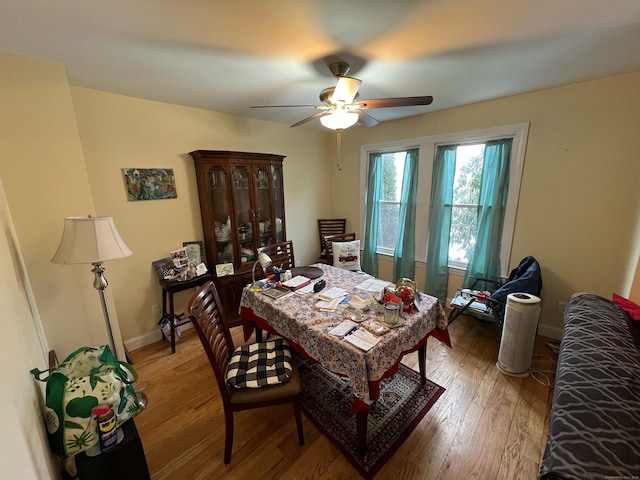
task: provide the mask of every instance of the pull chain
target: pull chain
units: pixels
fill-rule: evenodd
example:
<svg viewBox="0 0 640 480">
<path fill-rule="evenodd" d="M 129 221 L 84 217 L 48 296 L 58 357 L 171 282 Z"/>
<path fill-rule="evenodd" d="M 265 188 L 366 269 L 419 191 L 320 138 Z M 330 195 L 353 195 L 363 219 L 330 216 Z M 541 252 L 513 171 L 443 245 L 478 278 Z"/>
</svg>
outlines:
<svg viewBox="0 0 640 480">
<path fill-rule="evenodd" d="M 336 129 L 337 137 L 337 166 L 339 171 L 343 170 L 342 169 L 341 164 L 341 133 L 342 129 L 338 129 L 337 131 Z"/>
</svg>

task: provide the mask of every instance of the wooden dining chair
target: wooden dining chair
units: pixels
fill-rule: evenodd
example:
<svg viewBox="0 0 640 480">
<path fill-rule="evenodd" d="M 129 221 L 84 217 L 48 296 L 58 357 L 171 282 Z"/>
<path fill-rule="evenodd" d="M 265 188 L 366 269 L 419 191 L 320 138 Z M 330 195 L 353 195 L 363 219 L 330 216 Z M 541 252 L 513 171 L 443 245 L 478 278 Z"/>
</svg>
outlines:
<svg viewBox="0 0 640 480">
<path fill-rule="evenodd" d="M 318 219 L 318 225 L 320 245 L 321 251 L 320 260 L 325 262 L 327 258 L 326 253 L 326 248 L 324 242 L 324 236 L 343 234 L 346 232 L 346 218 L 335 218 L 333 219 Z"/>
<path fill-rule="evenodd" d="M 271 266 L 267 267 L 264 274 L 269 275 L 273 273 L 273 267 L 288 270 L 295 267 L 295 262 L 293 244 L 292 240 L 268 245 L 257 249 L 258 254 L 264 252 L 271 258 L 272 262 Z"/>
<path fill-rule="evenodd" d="M 230 462 L 233 443 L 234 428 L 233 413 L 239 411 L 287 403 L 292 403 L 298 434 L 299 444 L 304 446 L 304 439 L 299 396 L 300 384 L 297 367 L 288 345 L 281 339 L 247 345 L 235 348 L 231 335 L 226 325 L 225 317 L 215 285 L 210 281 L 204 285 L 196 292 L 187 305 L 187 311 L 209 360 L 217 381 L 223 405 L 225 421 L 224 465 Z M 257 374 L 246 368 L 253 361 L 258 363 Z M 268 360 L 275 355 L 279 359 L 277 365 Z M 288 380 L 285 379 L 287 370 L 287 355 L 290 367 Z"/>
<path fill-rule="evenodd" d="M 324 241 L 326 253 L 327 263 L 330 265 L 334 265 L 333 256 L 333 242 L 346 242 L 356 240 L 356 233 L 352 232 L 353 233 L 345 233 L 337 235 L 329 235 L 324 237 Z"/>
</svg>

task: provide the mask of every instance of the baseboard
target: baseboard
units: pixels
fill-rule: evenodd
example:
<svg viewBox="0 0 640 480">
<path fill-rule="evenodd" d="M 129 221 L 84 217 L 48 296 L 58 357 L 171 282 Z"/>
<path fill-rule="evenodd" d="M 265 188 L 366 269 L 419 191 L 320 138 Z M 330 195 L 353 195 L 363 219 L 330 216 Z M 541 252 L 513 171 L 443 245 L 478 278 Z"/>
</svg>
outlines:
<svg viewBox="0 0 640 480">
<path fill-rule="evenodd" d="M 543 336 L 551 338 L 556 340 L 560 340 L 562 336 L 562 329 L 560 328 L 544 324 L 539 324 L 537 334 Z"/>
<path fill-rule="evenodd" d="M 155 343 L 162 340 L 162 334 L 158 326 L 158 328 L 152 332 L 151 332 L 135 337 L 125 340 L 124 344 L 129 351 L 134 351 L 145 346 Z M 184 331 L 194 327 L 190 322 L 184 324 L 180 326 L 181 331 Z M 176 346 L 180 340 L 176 339 Z"/>
</svg>

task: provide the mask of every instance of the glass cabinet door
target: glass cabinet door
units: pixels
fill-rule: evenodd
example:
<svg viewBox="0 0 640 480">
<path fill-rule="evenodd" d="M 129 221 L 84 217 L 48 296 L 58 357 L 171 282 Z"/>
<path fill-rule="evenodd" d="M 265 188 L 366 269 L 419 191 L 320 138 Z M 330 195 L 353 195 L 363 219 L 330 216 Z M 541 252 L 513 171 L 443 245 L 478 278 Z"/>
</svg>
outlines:
<svg viewBox="0 0 640 480">
<path fill-rule="evenodd" d="M 267 167 L 254 167 L 255 195 L 256 200 L 255 205 L 255 224 L 258 231 L 256 247 L 257 248 L 273 243 L 272 227 L 271 222 L 272 216 L 271 205 L 270 182 L 270 173 Z"/>
<path fill-rule="evenodd" d="M 213 213 L 217 256 L 216 263 L 225 263 L 233 261 L 233 248 L 231 230 L 231 221 L 229 215 L 229 211 L 228 182 L 227 173 L 224 168 L 215 166 L 209 170 L 210 182 L 211 202 Z"/>
<path fill-rule="evenodd" d="M 238 242 L 237 249 L 239 256 L 240 264 L 252 261 L 255 259 L 253 220 L 253 211 L 251 206 L 250 185 L 251 178 L 249 168 L 245 166 L 236 165 L 232 167 L 232 187 L 234 207 L 232 227 L 236 229 Z"/>
<path fill-rule="evenodd" d="M 275 222 L 274 228 L 276 243 L 285 242 L 283 224 L 284 212 L 283 197 L 284 199 L 283 190 L 282 173 L 279 167 L 273 167 L 273 171 L 272 175 L 273 179 L 273 203 Z"/>
</svg>

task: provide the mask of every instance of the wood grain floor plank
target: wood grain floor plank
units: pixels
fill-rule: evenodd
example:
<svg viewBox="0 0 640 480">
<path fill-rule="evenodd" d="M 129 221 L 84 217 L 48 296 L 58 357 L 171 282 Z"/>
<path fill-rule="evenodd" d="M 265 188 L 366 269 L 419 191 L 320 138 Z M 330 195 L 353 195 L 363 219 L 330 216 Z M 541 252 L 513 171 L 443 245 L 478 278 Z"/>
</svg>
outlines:
<svg viewBox="0 0 640 480">
<path fill-rule="evenodd" d="M 187 329 L 177 344 L 177 353 L 171 356 L 168 342 L 160 342 L 130 353 L 140 377 L 135 387 L 146 391 L 150 405 L 136 419 L 153 480 L 280 479 L 309 479 L 326 480 L 359 478 L 358 474 L 335 446 L 303 415 L 305 446 L 298 445 L 293 415 L 288 405 L 237 413 L 231 464 L 222 465 L 224 438 L 223 412 L 214 376 L 195 332 Z M 427 377 L 447 389 L 403 444 L 377 475 L 375 479 L 468 479 L 491 480 L 536 479 L 545 442 L 550 404 L 549 390 L 530 377 L 521 379 L 504 375 L 495 367 L 499 346 L 499 331 L 495 325 L 462 315 L 450 326 L 453 349 L 429 338 L 427 352 Z M 402 362 L 417 370 L 417 353 L 406 355 Z M 536 353 L 549 354 L 544 346 L 546 339 L 538 337 L 535 348 Z M 231 331 L 237 345 L 243 344 L 241 328 L 236 328 Z M 543 358 L 540 368 L 547 368 L 552 364 Z"/>
</svg>

